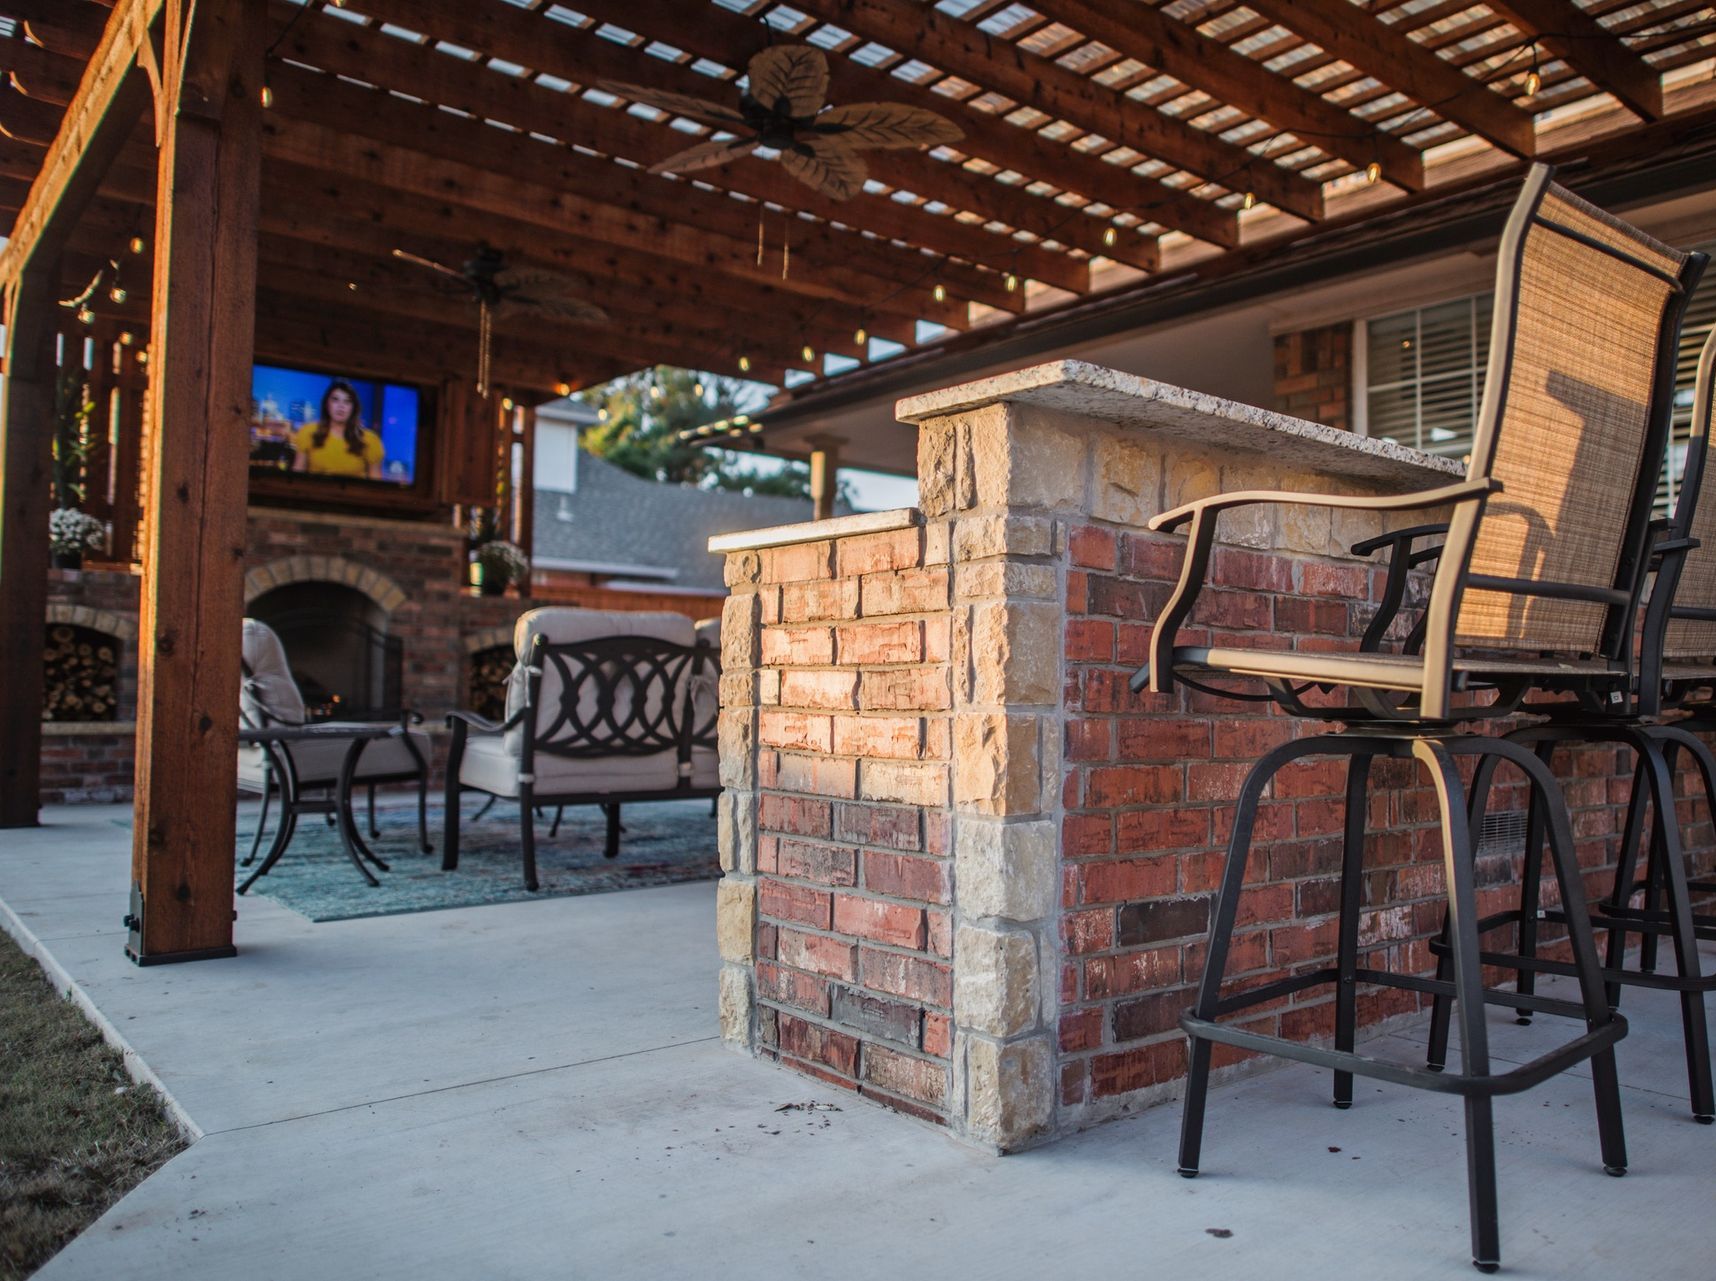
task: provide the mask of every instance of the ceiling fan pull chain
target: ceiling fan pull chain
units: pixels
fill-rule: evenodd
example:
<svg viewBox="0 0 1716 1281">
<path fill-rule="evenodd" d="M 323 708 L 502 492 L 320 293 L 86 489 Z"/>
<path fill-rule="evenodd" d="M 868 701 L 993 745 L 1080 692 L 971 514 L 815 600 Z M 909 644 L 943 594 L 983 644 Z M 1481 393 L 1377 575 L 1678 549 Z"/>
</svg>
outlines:
<svg viewBox="0 0 1716 1281">
<path fill-rule="evenodd" d="M 477 379 L 477 390 L 480 397 L 487 399 L 490 394 L 491 311 L 487 300 L 480 302 L 479 319 L 479 345 Z"/>
</svg>

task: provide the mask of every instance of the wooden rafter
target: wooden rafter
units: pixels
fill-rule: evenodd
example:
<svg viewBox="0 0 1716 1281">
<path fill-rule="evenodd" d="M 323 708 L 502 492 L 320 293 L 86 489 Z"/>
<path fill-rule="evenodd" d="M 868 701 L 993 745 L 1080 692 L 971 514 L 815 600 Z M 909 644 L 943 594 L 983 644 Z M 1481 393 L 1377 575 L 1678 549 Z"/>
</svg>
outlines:
<svg viewBox="0 0 1716 1281">
<path fill-rule="evenodd" d="M 1278 208 L 1312 220 L 1322 217 L 1321 187 L 1208 132 L 1161 112 L 1144 108 L 1094 80 L 1000 38 L 991 37 L 975 25 L 907 0 L 795 0 L 794 8 L 889 47 L 904 52 L 1035 109 L 1231 189 L 1249 187 Z"/>
<path fill-rule="evenodd" d="M 1519 30 L 1542 41 L 1542 45 L 1587 77 L 1594 85 L 1613 94 L 1618 100 L 1646 120 L 1660 119 L 1663 114 L 1662 75 L 1629 49 L 1600 22 L 1574 4 L 1559 0 L 1486 0 L 1490 8 L 1507 17 Z"/>
<path fill-rule="evenodd" d="M 1421 190 L 1425 181 L 1422 154 L 1283 75 L 1270 71 L 1264 64 L 1198 32 L 1196 28 L 1135 0 L 1040 0 L 1047 14 L 1130 57 L 1294 135 L 1331 155 L 1340 156 L 1361 169 L 1379 159 L 1394 182 L 1410 190 Z"/>
<path fill-rule="evenodd" d="M 1345 0 L 1246 0 L 1246 6 L 1364 71 L 1438 115 L 1454 121 L 1510 153 L 1528 159 L 1536 153 L 1535 130 L 1531 116 L 1394 27 L 1389 26 Z"/>
</svg>

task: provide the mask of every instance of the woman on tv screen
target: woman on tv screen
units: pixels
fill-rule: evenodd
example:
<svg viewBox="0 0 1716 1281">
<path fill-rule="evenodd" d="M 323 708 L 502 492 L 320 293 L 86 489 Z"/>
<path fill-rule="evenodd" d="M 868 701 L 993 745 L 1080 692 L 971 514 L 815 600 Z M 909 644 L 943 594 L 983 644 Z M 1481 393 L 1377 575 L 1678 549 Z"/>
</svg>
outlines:
<svg viewBox="0 0 1716 1281">
<path fill-rule="evenodd" d="M 380 480 L 384 448 L 379 434 L 365 426 L 356 390 L 348 381 L 337 379 L 329 384 L 322 398 L 318 421 L 304 424 L 292 433 L 292 447 L 295 452 L 293 470 L 307 473 Z"/>
</svg>

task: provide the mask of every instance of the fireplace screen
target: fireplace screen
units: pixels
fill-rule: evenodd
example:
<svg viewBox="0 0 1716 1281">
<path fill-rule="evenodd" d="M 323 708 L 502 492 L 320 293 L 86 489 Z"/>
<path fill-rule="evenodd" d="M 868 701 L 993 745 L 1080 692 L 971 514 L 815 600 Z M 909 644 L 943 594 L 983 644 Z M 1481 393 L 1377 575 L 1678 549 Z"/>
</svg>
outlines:
<svg viewBox="0 0 1716 1281">
<path fill-rule="evenodd" d="M 269 591 L 251 604 L 249 614 L 272 628 L 280 639 L 311 718 L 385 719 L 398 715 L 401 708 L 402 641 L 385 633 L 385 613 L 362 593 L 342 585 L 326 583 L 299 583 Z"/>
</svg>

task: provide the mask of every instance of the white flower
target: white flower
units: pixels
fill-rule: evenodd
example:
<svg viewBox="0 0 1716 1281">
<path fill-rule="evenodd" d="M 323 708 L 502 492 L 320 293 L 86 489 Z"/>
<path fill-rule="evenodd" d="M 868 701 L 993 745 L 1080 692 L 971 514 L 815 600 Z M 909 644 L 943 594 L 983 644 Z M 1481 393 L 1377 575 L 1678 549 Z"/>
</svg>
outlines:
<svg viewBox="0 0 1716 1281">
<path fill-rule="evenodd" d="M 492 573 L 509 581 L 522 581 L 529 572 L 529 560 L 517 545 L 508 541 L 497 539 L 482 543 L 476 548 L 475 555 L 478 562 L 483 566 L 485 575 Z"/>
<path fill-rule="evenodd" d="M 93 516 L 73 508 L 62 507 L 54 510 L 49 517 L 51 550 L 58 554 L 76 553 L 104 548 L 107 530 L 103 523 Z"/>
</svg>

